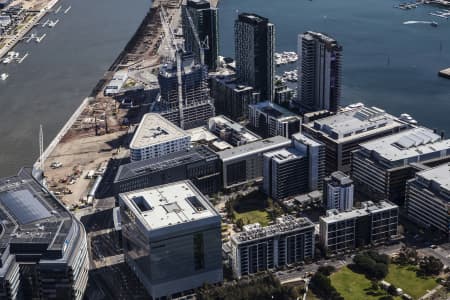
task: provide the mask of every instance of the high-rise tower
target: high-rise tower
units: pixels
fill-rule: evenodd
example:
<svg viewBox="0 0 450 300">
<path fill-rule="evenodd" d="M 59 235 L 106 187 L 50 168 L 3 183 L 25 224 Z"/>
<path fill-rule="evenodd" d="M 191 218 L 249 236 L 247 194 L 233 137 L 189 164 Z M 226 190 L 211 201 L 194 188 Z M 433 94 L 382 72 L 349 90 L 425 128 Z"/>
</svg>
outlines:
<svg viewBox="0 0 450 300">
<path fill-rule="evenodd" d="M 297 102 L 304 111 L 308 112 L 322 110 L 337 111 L 340 104 L 341 92 L 341 72 L 342 46 L 334 39 L 324 34 L 308 31 L 298 36 L 298 44 L 299 66 L 298 72 L 299 78 L 297 98 Z"/>
<path fill-rule="evenodd" d="M 275 27 L 268 19 L 255 14 L 241 13 L 235 23 L 235 50 L 236 70 L 238 79 L 242 82 L 253 87 L 261 93 L 261 99 L 272 101 L 274 96 L 274 69 Z"/>
<path fill-rule="evenodd" d="M 161 113 L 162 116 L 183 129 L 188 129 L 206 124 L 208 119 L 215 115 L 215 111 L 212 98 L 209 95 L 209 90 L 207 80 L 207 66 L 195 63 L 193 55 L 189 53 L 179 53 L 180 74 L 178 75 L 177 66 L 173 63 L 168 63 L 161 68 L 158 76 L 158 80 L 160 87 L 160 100 L 154 111 Z"/>
<path fill-rule="evenodd" d="M 217 70 L 219 42 L 218 33 L 218 14 L 217 9 L 211 6 L 209 0 L 188 0 L 182 9 L 183 33 L 185 41 L 185 46 L 186 50 L 193 53 L 197 62 L 206 64 L 209 70 Z M 203 62 L 201 57 L 203 54 Z"/>
</svg>

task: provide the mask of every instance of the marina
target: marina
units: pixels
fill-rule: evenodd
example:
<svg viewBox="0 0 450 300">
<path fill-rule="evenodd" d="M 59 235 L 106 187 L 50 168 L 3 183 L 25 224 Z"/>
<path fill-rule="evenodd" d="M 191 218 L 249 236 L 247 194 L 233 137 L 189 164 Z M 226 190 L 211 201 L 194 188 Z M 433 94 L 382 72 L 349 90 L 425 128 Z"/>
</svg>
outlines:
<svg viewBox="0 0 450 300">
<path fill-rule="evenodd" d="M 9 51 L 11 52 L 8 52 L 7 56 L 2 59 L 1 62 L 4 64 L 8 64 L 14 62 L 21 63 L 27 58 L 29 54 L 28 52 L 24 54 L 21 58 L 19 52 Z"/>
<path fill-rule="evenodd" d="M 450 14 L 450 10 L 444 9 L 443 10 L 429 13 L 429 15 L 435 16 L 440 18 L 447 19 L 449 18 Z"/>
<path fill-rule="evenodd" d="M 55 7 L 63 6 L 56 16 L 52 10 L 43 18 L 41 24 L 23 36 L 29 37 L 33 33 L 40 37 L 45 33 L 48 33 L 38 46 L 33 39 L 29 44 L 24 40 L 16 45 L 13 51 L 20 53 L 19 57 L 29 54 L 22 64 L 14 62 L 7 64 L 0 63 L 0 75 L 5 72 L 9 77 L 4 81 L 0 79 L 0 99 L 11 101 L 11 105 L 3 109 L 1 113 L 5 124 L 0 130 L 6 148 L 0 155 L 3 176 L 14 174 L 21 165 L 32 165 L 36 159 L 39 148 L 38 142 L 39 124 L 44 126 L 44 148 L 49 144 L 84 99 L 108 69 L 136 30 L 149 8 L 150 2 L 142 0 L 133 1 L 131 5 L 118 0 L 99 0 L 94 2 L 87 0 L 72 1 L 68 0 L 60 0 Z M 47 19 L 61 21 L 52 29 L 40 27 Z M 99 28 L 103 24 L 109 24 L 108 29 L 98 31 L 91 28 Z M 65 16 L 62 12 L 70 6 L 70 11 Z M 27 122 L 14 122 L 17 118 L 27 120 Z M 74 67 L 67 73 L 67 64 Z"/>
<path fill-rule="evenodd" d="M 298 56 L 296 52 L 285 51 L 281 53 L 275 53 L 274 56 L 276 66 L 279 66 L 291 63 L 297 62 L 298 58 Z"/>
</svg>

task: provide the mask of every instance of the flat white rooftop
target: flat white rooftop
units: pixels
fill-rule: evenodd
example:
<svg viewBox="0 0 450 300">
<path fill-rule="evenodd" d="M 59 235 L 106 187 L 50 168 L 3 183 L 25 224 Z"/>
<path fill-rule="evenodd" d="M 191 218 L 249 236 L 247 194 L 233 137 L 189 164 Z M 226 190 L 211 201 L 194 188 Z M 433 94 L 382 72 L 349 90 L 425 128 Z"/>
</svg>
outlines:
<svg viewBox="0 0 450 300">
<path fill-rule="evenodd" d="M 204 195 L 200 193 L 190 181 L 182 181 L 169 184 L 135 191 L 121 194 L 120 196 L 129 206 L 133 206 L 143 218 L 149 230 L 153 230 L 172 226 L 183 223 L 192 222 L 211 217 L 217 216 L 217 213 L 208 201 Z"/>
<path fill-rule="evenodd" d="M 135 133 L 132 140 L 130 144 L 130 148 L 135 149 L 139 149 L 149 147 L 158 144 L 168 142 L 174 140 L 181 139 L 189 136 L 186 132 L 158 114 L 152 113 L 146 113 L 143 117 L 136 132 Z"/>
<path fill-rule="evenodd" d="M 450 148 L 450 140 L 441 140 L 440 136 L 429 129 L 421 127 L 419 128 L 415 128 L 403 131 L 399 133 L 381 138 L 365 143 L 361 144 L 362 149 L 375 152 L 379 156 L 387 160 L 392 162 L 435 153 L 440 156 L 442 152 L 447 153 Z"/>
<path fill-rule="evenodd" d="M 288 161 L 299 158 L 303 156 L 300 151 L 299 151 L 294 148 L 288 148 L 286 149 L 281 149 L 270 152 L 264 154 L 264 156 L 269 157 L 270 157 L 275 161 L 279 163 Z"/>
<path fill-rule="evenodd" d="M 448 163 L 447 163 L 442 165 L 417 173 L 417 177 L 422 178 L 428 181 L 435 182 L 440 188 L 444 189 L 449 192 L 450 192 L 450 164 Z"/>
<path fill-rule="evenodd" d="M 320 132 L 324 135 L 336 141 L 343 142 L 357 138 L 368 134 L 390 130 L 397 127 L 408 126 L 404 122 L 380 109 L 375 107 L 369 107 L 361 106 L 350 110 L 342 111 L 332 116 L 317 120 L 311 123 L 305 124 L 305 126 Z"/>
<path fill-rule="evenodd" d="M 362 208 L 354 208 L 350 211 L 340 212 L 336 209 L 332 209 L 327 211 L 325 216 L 319 218 L 326 223 L 332 223 L 345 220 L 364 216 L 382 211 L 387 210 L 398 208 L 398 206 L 389 202 L 385 201 L 381 201 L 377 203 L 370 201 L 362 202 Z"/>
<path fill-rule="evenodd" d="M 292 135 L 292 139 L 301 143 L 301 144 L 308 145 L 312 147 L 324 146 L 323 145 L 323 144 L 318 141 L 303 134 L 299 132 Z"/>
<path fill-rule="evenodd" d="M 207 126 L 200 126 L 202 127 L 198 127 L 186 130 L 186 132 L 191 138 L 191 142 L 198 142 L 203 141 L 210 142 L 214 141 L 218 139 L 219 138 L 212 133 L 205 127 Z"/>
<path fill-rule="evenodd" d="M 223 162 L 239 158 L 245 157 L 259 153 L 269 151 L 273 149 L 290 146 L 291 142 L 290 140 L 281 136 L 276 136 L 246 144 L 230 149 L 225 150 L 218 153 Z"/>
</svg>

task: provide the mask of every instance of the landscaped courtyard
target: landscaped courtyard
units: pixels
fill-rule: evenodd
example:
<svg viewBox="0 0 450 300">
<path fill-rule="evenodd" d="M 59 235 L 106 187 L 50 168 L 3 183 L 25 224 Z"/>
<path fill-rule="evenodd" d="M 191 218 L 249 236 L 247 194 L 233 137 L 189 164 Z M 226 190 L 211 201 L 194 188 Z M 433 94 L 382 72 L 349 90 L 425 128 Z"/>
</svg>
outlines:
<svg viewBox="0 0 450 300">
<path fill-rule="evenodd" d="M 258 223 L 263 226 L 267 226 L 271 220 L 269 211 L 270 207 L 269 208 L 270 204 L 266 195 L 258 191 L 259 192 L 254 192 L 244 197 L 236 199 L 233 203 L 233 216 L 235 221 L 242 220 L 243 224 L 249 224 Z"/>
</svg>

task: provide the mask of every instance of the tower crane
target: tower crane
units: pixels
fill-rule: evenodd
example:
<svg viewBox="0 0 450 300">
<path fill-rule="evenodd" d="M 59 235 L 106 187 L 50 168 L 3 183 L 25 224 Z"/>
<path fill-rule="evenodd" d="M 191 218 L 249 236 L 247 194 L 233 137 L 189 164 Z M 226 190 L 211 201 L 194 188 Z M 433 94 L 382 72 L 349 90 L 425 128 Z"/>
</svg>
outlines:
<svg viewBox="0 0 450 300">
<path fill-rule="evenodd" d="M 167 46 L 169 52 L 168 59 L 173 61 L 174 57 L 175 58 L 177 69 L 177 74 L 178 96 L 178 101 L 180 124 L 180 128 L 184 129 L 184 115 L 183 106 L 182 79 L 181 61 L 181 57 L 183 53 L 183 49 L 178 45 L 175 39 L 175 36 L 172 29 L 170 25 L 170 21 L 168 19 L 167 14 L 163 6 L 161 4 L 160 9 L 160 16 L 163 29 Z"/>
</svg>

